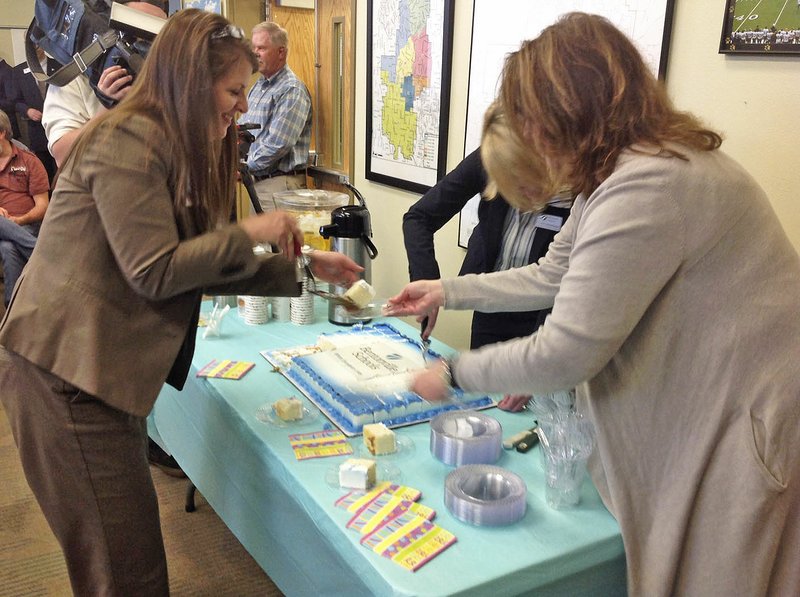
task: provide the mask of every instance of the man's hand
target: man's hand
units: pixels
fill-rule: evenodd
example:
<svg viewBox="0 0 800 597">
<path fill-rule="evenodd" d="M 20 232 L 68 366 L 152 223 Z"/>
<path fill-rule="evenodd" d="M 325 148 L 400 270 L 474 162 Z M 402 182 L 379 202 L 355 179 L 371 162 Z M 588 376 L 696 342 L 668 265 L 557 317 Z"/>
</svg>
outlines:
<svg viewBox="0 0 800 597">
<path fill-rule="evenodd" d="M 37 122 L 40 122 L 42 118 L 42 112 L 34 108 L 27 108 L 26 115 L 29 120 Z"/>
<path fill-rule="evenodd" d="M 105 69 L 98 80 L 98 88 L 103 94 L 112 99 L 118 101 L 124 98 L 130 90 L 130 85 L 133 80 L 133 76 L 129 74 L 127 70 L 116 64 Z"/>
</svg>

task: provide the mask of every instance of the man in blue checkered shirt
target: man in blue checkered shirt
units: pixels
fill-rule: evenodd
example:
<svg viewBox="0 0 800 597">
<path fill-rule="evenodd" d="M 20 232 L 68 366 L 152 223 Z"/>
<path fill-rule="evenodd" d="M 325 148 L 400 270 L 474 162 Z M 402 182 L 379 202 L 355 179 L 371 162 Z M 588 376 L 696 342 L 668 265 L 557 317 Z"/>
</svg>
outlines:
<svg viewBox="0 0 800 597">
<path fill-rule="evenodd" d="M 256 137 L 249 150 L 247 165 L 254 178 L 260 204 L 266 212 L 275 208 L 271 197 L 274 192 L 306 187 L 306 167 L 308 159 L 312 125 L 311 97 L 306 86 L 287 65 L 288 45 L 288 35 L 285 29 L 272 22 L 262 22 L 252 29 L 252 45 L 257 58 L 260 76 L 248 94 L 248 112 L 240 117 L 239 124 L 254 123 L 262 126 L 253 132 Z"/>
</svg>

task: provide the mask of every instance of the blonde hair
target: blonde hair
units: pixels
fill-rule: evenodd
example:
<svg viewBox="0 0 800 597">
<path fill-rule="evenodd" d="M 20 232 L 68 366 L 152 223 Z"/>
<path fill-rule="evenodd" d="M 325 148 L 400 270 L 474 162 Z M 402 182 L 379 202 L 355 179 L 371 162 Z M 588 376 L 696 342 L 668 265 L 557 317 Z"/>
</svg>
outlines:
<svg viewBox="0 0 800 597">
<path fill-rule="evenodd" d="M 269 37 L 272 45 L 276 47 L 284 47 L 288 51 L 289 38 L 287 30 L 276 23 L 271 21 L 265 21 L 253 26 L 252 33 L 254 34 L 259 31 L 265 32 Z"/>
<path fill-rule="evenodd" d="M 522 211 L 537 211 L 543 209 L 548 200 L 556 193 L 544 164 L 523 139 L 510 128 L 499 103 L 494 102 L 485 113 L 481 144 L 481 161 L 488 175 L 488 183 L 484 193 L 485 198 L 494 199 L 499 193 L 511 205 Z"/>
<path fill-rule="evenodd" d="M 575 12 L 565 15 L 534 39 L 524 42 L 520 49 L 508 57 L 504 66 L 500 94 L 512 128 L 521 131 L 547 159 L 556 182 L 588 195 L 613 171 L 620 153 L 636 145 L 647 146 L 661 155 L 685 158 L 676 148 L 667 146 L 676 144 L 697 150 L 712 150 L 719 147 L 722 140 L 719 134 L 706 128 L 692 114 L 675 111 L 662 84 L 655 78 L 630 40 L 604 17 Z"/>
<path fill-rule="evenodd" d="M 168 19 L 149 51 L 143 69 L 137 76 L 129 93 L 115 108 L 93 120 L 86 128 L 68 159 L 77 159 L 89 144 L 96 142 L 101 127 L 106 136 L 134 115 L 144 115 L 153 120 L 161 137 L 158 142 L 167 145 L 174 160 L 174 180 L 169 181 L 173 194 L 173 210 L 180 221 L 192 221 L 199 231 L 210 230 L 227 221 L 232 211 L 238 162 L 237 134 L 234 125 L 228 128 L 225 138 L 220 141 L 212 133 L 218 119 L 213 94 L 213 85 L 244 58 L 255 73 L 256 63 L 249 43 L 223 16 L 196 9 L 183 9 Z"/>
</svg>

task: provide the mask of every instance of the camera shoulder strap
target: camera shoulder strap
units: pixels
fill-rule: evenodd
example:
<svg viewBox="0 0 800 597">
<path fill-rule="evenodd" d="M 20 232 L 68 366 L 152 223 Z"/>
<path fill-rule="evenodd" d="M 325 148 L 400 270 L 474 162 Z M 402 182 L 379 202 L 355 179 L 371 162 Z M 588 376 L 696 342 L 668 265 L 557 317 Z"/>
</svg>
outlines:
<svg viewBox="0 0 800 597">
<path fill-rule="evenodd" d="M 104 53 L 115 45 L 119 38 L 119 34 L 113 30 L 107 30 L 103 35 L 98 35 L 90 45 L 73 55 L 72 60 L 49 76 L 43 70 L 36 54 L 36 50 L 32 36 L 37 25 L 35 19 L 30 25 L 27 32 L 25 44 L 28 67 L 35 78 L 39 81 L 60 87 L 65 85 L 86 71 L 88 67 Z"/>
</svg>

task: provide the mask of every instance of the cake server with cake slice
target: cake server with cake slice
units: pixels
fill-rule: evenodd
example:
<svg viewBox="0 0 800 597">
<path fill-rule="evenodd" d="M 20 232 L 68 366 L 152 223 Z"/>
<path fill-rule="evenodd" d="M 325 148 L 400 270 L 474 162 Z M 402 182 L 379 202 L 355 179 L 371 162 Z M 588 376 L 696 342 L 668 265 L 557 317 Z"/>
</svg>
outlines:
<svg viewBox="0 0 800 597">
<path fill-rule="evenodd" d="M 349 316 L 354 318 L 371 319 L 383 314 L 383 303 L 377 304 L 373 300 L 375 296 L 374 288 L 364 280 L 357 280 L 343 295 L 319 289 L 314 276 L 311 271 L 308 257 L 304 255 L 297 256 L 298 268 L 302 269 L 307 280 L 307 289 L 309 293 L 341 306 L 347 310 Z"/>
<path fill-rule="evenodd" d="M 346 293 L 342 295 L 319 289 L 315 278 L 311 270 L 309 257 L 305 253 L 297 255 L 297 259 L 298 277 L 302 278 L 303 276 L 307 278 L 307 289 L 309 293 L 320 297 L 326 300 L 334 302 L 343 306 L 349 310 L 360 310 L 359 305 L 350 297 Z"/>
</svg>

